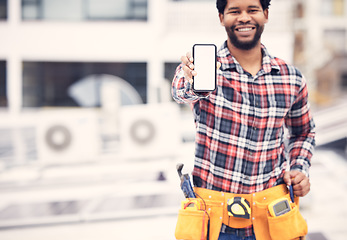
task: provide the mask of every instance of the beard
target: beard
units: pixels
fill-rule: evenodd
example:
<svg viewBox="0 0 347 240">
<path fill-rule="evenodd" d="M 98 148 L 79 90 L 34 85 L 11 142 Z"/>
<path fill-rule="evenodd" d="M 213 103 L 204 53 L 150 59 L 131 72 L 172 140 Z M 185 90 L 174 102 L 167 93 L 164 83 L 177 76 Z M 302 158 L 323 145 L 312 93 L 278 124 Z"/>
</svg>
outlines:
<svg viewBox="0 0 347 240">
<path fill-rule="evenodd" d="M 264 26 L 260 26 L 259 24 L 254 24 L 255 29 L 256 27 L 256 32 L 252 40 L 248 41 L 240 41 L 236 35 L 235 32 L 235 28 L 240 25 L 235 26 L 235 25 L 229 28 L 226 28 L 226 31 L 231 43 L 237 48 L 243 50 L 249 50 L 255 47 L 258 43 L 263 32 L 264 28 Z"/>
</svg>

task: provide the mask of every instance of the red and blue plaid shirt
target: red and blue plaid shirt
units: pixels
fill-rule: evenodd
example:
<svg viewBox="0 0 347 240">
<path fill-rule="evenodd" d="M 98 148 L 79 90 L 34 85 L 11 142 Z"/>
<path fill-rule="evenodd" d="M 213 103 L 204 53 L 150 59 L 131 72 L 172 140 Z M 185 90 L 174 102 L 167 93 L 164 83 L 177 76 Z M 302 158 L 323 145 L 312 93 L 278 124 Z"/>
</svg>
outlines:
<svg viewBox="0 0 347 240">
<path fill-rule="evenodd" d="M 222 64 L 217 74 L 217 90 L 208 94 L 200 94 L 193 91 L 192 86 L 184 77 L 182 65 L 178 66 L 172 85 L 173 98 L 179 103 L 191 103 L 196 126 L 196 144 L 193 176 L 194 186 L 220 191 L 247 194 L 264 190 L 283 182 L 282 178 L 289 162 L 291 170 L 299 170 L 308 175 L 313 148 L 315 143 L 314 123 L 309 108 L 307 87 L 306 82 L 299 70 L 280 59 L 270 56 L 264 46 L 262 46 L 262 67 L 255 77 L 245 71 L 229 51 L 225 42 L 217 54 L 217 60 Z M 284 127 L 288 129 L 289 137 L 285 140 Z"/>
</svg>

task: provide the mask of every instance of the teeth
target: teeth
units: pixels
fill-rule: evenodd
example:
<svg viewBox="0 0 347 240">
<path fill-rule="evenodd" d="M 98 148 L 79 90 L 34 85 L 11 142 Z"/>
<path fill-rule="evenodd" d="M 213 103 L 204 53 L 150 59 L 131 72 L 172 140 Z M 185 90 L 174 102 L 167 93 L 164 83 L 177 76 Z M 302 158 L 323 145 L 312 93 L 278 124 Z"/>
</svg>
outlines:
<svg viewBox="0 0 347 240">
<path fill-rule="evenodd" d="M 253 29 L 251 28 L 241 28 L 237 30 L 241 32 L 251 31 Z"/>
</svg>

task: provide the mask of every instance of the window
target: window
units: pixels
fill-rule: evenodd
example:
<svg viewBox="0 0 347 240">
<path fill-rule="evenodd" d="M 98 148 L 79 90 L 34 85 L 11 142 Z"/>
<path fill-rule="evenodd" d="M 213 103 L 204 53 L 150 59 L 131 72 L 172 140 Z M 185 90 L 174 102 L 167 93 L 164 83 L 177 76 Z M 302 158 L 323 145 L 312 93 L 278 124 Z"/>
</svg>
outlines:
<svg viewBox="0 0 347 240">
<path fill-rule="evenodd" d="M 7 107 L 7 94 L 6 73 L 6 62 L 4 61 L 0 61 L 0 107 Z"/>
<path fill-rule="evenodd" d="M 304 6 L 302 2 L 298 2 L 297 4 L 296 2 L 294 14 L 295 18 L 302 19 L 300 18 L 304 18 L 305 14 L 305 10 Z"/>
<path fill-rule="evenodd" d="M 7 18 L 7 0 L 0 0 L 0 20 L 6 20 Z"/>
<path fill-rule="evenodd" d="M 171 82 L 173 79 L 176 69 L 180 63 L 181 62 L 166 62 L 164 66 L 165 70 L 164 75 L 165 79 L 167 79 Z"/>
<path fill-rule="evenodd" d="M 131 0 L 133 1 L 125 0 L 119 0 L 115 1 L 105 0 L 89 0 L 87 6 L 87 19 L 92 19 L 96 20 L 101 19 L 101 20 L 106 19 L 132 19 L 147 20 L 147 0 Z"/>
<path fill-rule="evenodd" d="M 296 65 L 300 65 L 305 64 L 305 46 L 306 32 L 304 31 L 298 31 L 295 33 L 294 46 L 294 61 Z"/>
<path fill-rule="evenodd" d="M 23 107 L 41 107 L 48 106 L 52 107 L 81 106 L 76 99 L 69 94 L 69 89 L 75 83 L 82 79 L 86 80 L 87 76 L 96 76 L 105 74 L 120 78 L 129 83 L 136 91 L 141 98 L 142 102 L 146 103 L 147 91 L 146 63 L 109 63 L 77 62 L 23 62 Z M 97 96 L 95 102 L 90 105 L 92 107 L 100 107 L 100 89 L 99 78 L 95 78 L 95 88 L 92 88 L 92 94 Z"/>
<path fill-rule="evenodd" d="M 173 78 L 177 67 L 180 63 L 181 62 L 165 62 L 164 65 L 164 82 L 163 82 L 161 91 L 160 100 L 165 101 L 173 101 L 173 99 L 171 95 L 171 87 Z"/>
<path fill-rule="evenodd" d="M 63 21 L 100 20 L 147 20 L 147 0 L 88 0 L 22 0 L 22 20 L 46 20 Z"/>
</svg>

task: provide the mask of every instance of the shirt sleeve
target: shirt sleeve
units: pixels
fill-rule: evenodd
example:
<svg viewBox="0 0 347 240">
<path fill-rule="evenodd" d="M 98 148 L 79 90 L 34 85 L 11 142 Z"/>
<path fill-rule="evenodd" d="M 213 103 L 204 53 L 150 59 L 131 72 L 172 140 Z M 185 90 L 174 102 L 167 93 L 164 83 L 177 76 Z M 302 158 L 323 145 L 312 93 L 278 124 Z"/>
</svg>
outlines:
<svg viewBox="0 0 347 240">
<path fill-rule="evenodd" d="M 177 68 L 172 83 L 172 95 L 174 100 L 178 103 L 193 103 L 197 101 L 201 98 L 205 98 L 209 96 L 211 94 L 209 93 L 197 93 L 193 91 L 193 89 L 192 85 L 189 81 L 185 79 L 183 70 L 182 65 L 181 63 Z"/>
<path fill-rule="evenodd" d="M 297 170 L 303 172 L 307 177 L 309 174 L 309 168 L 311 165 L 310 161 L 312 156 L 315 145 L 315 126 L 310 110 L 308 99 L 308 93 L 305 78 L 302 78 L 303 81 L 297 96 L 287 117 L 285 121 L 290 134 L 289 139 L 289 145 L 290 167 L 291 170 Z"/>
</svg>

